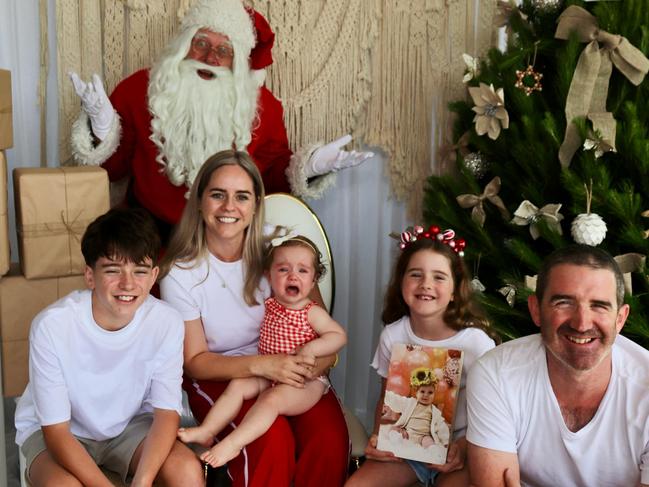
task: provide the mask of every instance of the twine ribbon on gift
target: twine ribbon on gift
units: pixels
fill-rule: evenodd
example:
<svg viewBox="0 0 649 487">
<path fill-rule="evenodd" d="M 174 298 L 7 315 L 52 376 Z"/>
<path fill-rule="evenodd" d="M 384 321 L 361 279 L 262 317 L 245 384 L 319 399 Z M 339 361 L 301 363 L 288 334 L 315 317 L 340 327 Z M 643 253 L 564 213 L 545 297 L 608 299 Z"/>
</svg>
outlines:
<svg viewBox="0 0 649 487">
<path fill-rule="evenodd" d="M 579 58 L 569 90 L 565 110 L 567 126 L 563 142 L 559 150 L 559 159 L 563 167 L 568 167 L 574 154 L 581 145 L 581 139 L 573 120 L 578 117 L 585 117 L 592 121 L 594 130 L 599 132 L 602 138 L 615 146 L 616 122 L 612 114 L 606 111 L 606 101 L 613 64 L 630 81 L 637 86 L 642 82 L 649 69 L 649 61 L 643 53 L 622 36 L 599 29 L 596 17 L 581 7 L 570 5 L 560 16 L 555 38 L 565 40 L 569 39 L 572 32 L 576 33 L 580 42 L 589 42 Z"/>
<path fill-rule="evenodd" d="M 73 219 L 66 218 L 65 211 L 61 210 L 61 222 L 52 222 L 28 224 L 18 228 L 17 231 L 25 238 L 35 238 L 56 236 L 65 235 L 69 238 L 79 242 L 88 225 L 91 223 L 92 219 L 80 219 L 81 212 Z M 73 266 L 72 246 L 68 244 L 68 263 L 69 271 L 72 272 Z"/>
<path fill-rule="evenodd" d="M 78 242 L 81 240 L 81 237 L 92 220 L 88 219 L 80 220 L 81 212 L 71 221 L 65 217 L 65 211 L 61 211 L 61 222 L 31 223 L 18 228 L 18 232 L 24 237 L 29 238 L 48 237 L 62 235 L 68 235 L 73 238 Z"/>
<path fill-rule="evenodd" d="M 79 242 L 87 226 L 93 220 L 89 219 L 79 219 L 81 212 L 73 219 L 66 218 L 65 212 L 63 209 L 60 213 L 61 222 L 51 222 L 28 224 L 18 228 L 18 233 L 27 238 L 35 238 L 47 236 L 57 236 L 66 234 L 75 239 L 75 241 Z"/>
<path fill-rule="evenodd" d="M 471 219 L 482 228 L 486 218 L 486 214 L 484 208 L 484 201 L 487 200 L 495 206 L 500 212 L 504 220 L 509 220 L 510 215 L 502 200 L 498 195 L 501 185 L 501 181 L 497 175 L 486 185 L 481 195 L 467 194 L 463 194 L 456 197 L 458 204 L 463 208 L 472 208 Z"/>
<path fill-rule="evenodd" d="M 542 220 L 545 221 L 549 228 L 562 235 L 562 230 L 559 222 L 564 218 L 559 212 L 562 204 L 547 204 L 540 208 L 537 207 L 528 200 L 524 200 L 515 212 L 511 222 L 520 226 L 529 225 L 529 230 L 532 237 L 535 241 L 540 236 L 540 232 L 538 228 L 538 222 Z"/>
</svg>

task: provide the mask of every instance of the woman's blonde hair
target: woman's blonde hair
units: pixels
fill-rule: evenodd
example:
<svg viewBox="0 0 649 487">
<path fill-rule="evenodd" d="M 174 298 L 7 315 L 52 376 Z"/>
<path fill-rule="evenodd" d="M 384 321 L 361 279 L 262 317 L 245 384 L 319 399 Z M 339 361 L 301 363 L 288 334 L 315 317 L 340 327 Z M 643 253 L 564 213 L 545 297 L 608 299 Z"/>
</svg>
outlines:
<svg viewBox="0 0 649 487">
<path fill-rule="evenodd" d="M 259 304 L 255 296 L 260 281 L 263 275 L 264 253 L 263 227 L 264 223 L 264 187 L 258 168 L 247 153 L 233 150 L 224 150 L 213 155 L 204 162 L 192 185 L 189 197 L 180 221 L 175 229 L 166 252 L 160 265 L 160 278 L 166 276 L 174 264 L 185 269 L 197 267 L 208 253 L 203 217 L 200 210 L 203 193 L 207 187 L 213 173 L 223 166 L 234 165 L 241 167 L 250 177 L 253 183 L 255 202 L 255 210 L 250 224 L 245 234 L 243 246 L 243 261 L 245 273 L 243 295 L 245 302 L 250 306 Z M 184 266 L 178 264 L 189 264 Z"/>
</svg>

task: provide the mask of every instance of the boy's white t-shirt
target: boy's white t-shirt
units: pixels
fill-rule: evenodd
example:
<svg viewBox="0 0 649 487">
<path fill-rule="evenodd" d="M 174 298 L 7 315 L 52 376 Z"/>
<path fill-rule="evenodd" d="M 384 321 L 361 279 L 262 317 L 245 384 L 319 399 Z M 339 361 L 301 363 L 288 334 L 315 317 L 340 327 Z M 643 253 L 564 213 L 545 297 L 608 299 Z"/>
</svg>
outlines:
<svg viewBox="0 0 649 487">
<path fill-rule="evenodd" d="M 580 431 L 572 432 L 566 427 L 559 405 L 549 380 L 545 348 L 540 335 L 536 334 L 508 342 L 483 356 L 469 373 L 468 389 L 469 425 L 466 440 L 480 447 L 517 454 L 523 486 L 546 487 L 617 486 L 622 487 L 649 484 L 649 352 L 623 336 L 618 336 L 612 350 L 612 375 L 606 392 L 593 418 Z"/>
<path fill-rule="evenodd" d="M 97 325 L 92 315 L 91 290 L 75 291 L 46 308 L 34 318 L 30 332 L 29 384 L 18 403 L 15 416 L 16 442 L 20 445 L 40 427 L 70 421 L 70 432 L 76 436 L 96 440 L 110 439 L 119 435 L 134 416 L 157 408 L 182 412 L 182 376 L 184 328 L 182 318 L 172 307 L 150 295 L 138 309 L 132 321 L 119 331 L 107 331 Z"/>
<path fill-rule="evenodd" d="M 459 331 L 454 335 L 444 340 L 427 340 L 419 337 L 413 332 L 408 315 L 384 327 L 371 365 L 381 377 L 387 378 L 392 346 L 397 343 L 406 344 L 415 344 L 435 348 L 442 348 L 462 350 L 464 354 L 460 388 L 458 395 L 454 425 L 454 438 L 464 436 L 467 424 L 466 409 L 466 397 L 465 388 L 467 372 L 482 354 L 495 347 L 495 342 L 482 330 L 478 328 L 466 328 Z"/>
<path fill-rule="evenodd" d="M 161 298 L 179 311 L 184 321 L 189 321 L 201 318 L 209 351 L 225 355 L 256 355 L 260 328 L 264 314 L 264 300 L 270 296 L 270 285 L 264 277 L 260 283 L 260 289 L 256 294 L 258 305 L 250 306 L 243 300 L 244 276 L 243 261 L 227 262 L 221 261 L 209 252 L 194 268 L 194 262 L 175 264 L 160 284 Z"/>
</svg>

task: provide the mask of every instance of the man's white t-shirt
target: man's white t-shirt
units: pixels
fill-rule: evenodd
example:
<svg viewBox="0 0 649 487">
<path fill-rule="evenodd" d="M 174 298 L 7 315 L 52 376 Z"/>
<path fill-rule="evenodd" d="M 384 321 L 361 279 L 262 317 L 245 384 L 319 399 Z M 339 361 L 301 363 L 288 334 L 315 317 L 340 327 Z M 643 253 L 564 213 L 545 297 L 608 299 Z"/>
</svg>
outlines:
<svg viewBox="0 0 649 487">
<path fill-rule="evenodd" d="M 495 346 L 495 342 L 482 330 L 477 328 L 466 328 L 459 331 L 453 336 L 443 340 L 432 341 L 420 338 L 413 332 L 408 315 L 404 316 L 396 322 L 386 325 L 380 336 L 380 340 L 371 365 L 381 377 L 387 378 L 392 346 L 397 343 L 406 344 L 415 344 L 435 348 L 442 348 L 462 350 L 464 354 L 460 389 L 458 395 L 454 425 L 454 438 L 464 436 L 467 422 L 466 413 L 466 397 L 465 388 L 467 372 L 481 355 Z"/>
<path fill-rule="evenodd" d="M 151 296 L 139 307 L 130 323 L 118 331 L 107 331 L 96 324 L 92 314 L 91 290 L 75 291 L 46 308 L 34 318 L 30 332 L 29 383 L 17 406 L 15 417 L 16 429 L 16 442 L 20 445 L 40 427 L 70 421 L 70 432 L 76 436 L 96 440 L 110 439 L 119 435 L 134 416 L 157 408 L 182 412 L 182 396 L 181 392 L 184 326 L 180 315 L 170 306 Z"/>
<path fill-rule="evenodd" d="M 183 320 L 189 321 L 201 318 L 209 351 L 225 355 L 256 355 L 260 329 L 264 314 L 264 299 L 270 296 L 270 286 L 264 277 L 260 283 L 260 289 L 256 295 L 258 305 L 250 306 L 243 300 L 244 272 L 242 260 L 231 262 L 223 262 L 208 252 L 206 259 L 201 259 L 199 264 L 193 267 L 194 263 L 178 263 L 172 267 L 168 275 L 160 283 L 161 297 L 181 313 Z"/>
<path fill-rule="evenodd" d="M 506 452 L 517 453 L 523 486 L 548 487 L 608 486 L 635 487 L 638 483 L 649 484 L 649 352 L 623 336 L 618 336 L 612 350 L 612 376 L 606 392 L 595 415 L 589 423 L 577 432 L 571 432 L 566 426 L 548 377 L 545 347 L 539 334 L 508 342 L 485 354 L 470 371 L 467 385 L 469 422 L 467 440 L 478 446 Z"/>
</svg>

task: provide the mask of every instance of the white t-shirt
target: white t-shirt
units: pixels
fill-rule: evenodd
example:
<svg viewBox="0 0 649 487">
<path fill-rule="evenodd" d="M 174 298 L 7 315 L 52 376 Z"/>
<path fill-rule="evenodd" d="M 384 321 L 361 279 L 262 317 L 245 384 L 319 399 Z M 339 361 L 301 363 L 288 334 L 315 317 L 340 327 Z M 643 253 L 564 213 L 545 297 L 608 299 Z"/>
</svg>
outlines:
<svg viewBox="0 0 649 487">
<path fill-rule="evenodd" d="M 207 258 L 201 260 L 198 266 L 191 268 L 194 263 L 182 263 L 174 265 L 167 276 L 160 283 L 161 297 L 179 311 L 185 321 L 201 318 L 209 351 L 225 355 L 256 355 L 260 328 L 263 319 L 265 298 L 270 297 L 270 287 L 266 279 L 262 279 L 256 298 L 259 304 L 251 307 L 243 300 L 244 273 L 242 260 L 234 262 L 222 262 L 209 252 Z"/>
<path fill-rule="evenodd" d="M 70 432 L 76 436 L 103 441 L 118 436 L 134 416 L 157 408 L 182 412 L 183 323 L 179 314 L 167 304 L 151 296 L 138 308 L 132 321 L 120 330 L 108 331 L 97 325 L 92 315 L 91 290 L 75 291 L 46 308 L 34 318 L 30 332 L 29 383 L 17 406 L 15 417 L 16 429 L 16 442 L 20 445 L 40 427 L 70 421 Z"/>
<path fill-rule="evenodd" d="M 566 426 L 548 377 L 545 348 L 538 334 L 507 342 L 483 356 L 471 370 L 468 381 L 468 404 L 469 424 L 467 440 L 481 447 L 518 454 L 522 485 L 539 487 L 616 486 L 623 487 L 636 486 L 640 480 L 649 485 L 648 449 L 649 435 L 649 352 L 622 336 L 618 336 L 612 350 L 612 376 L 606 392 L 595 415 L 589 423 L 577 432 L 571 432 Z"/>
<path fill-rule="evenodd" d="M 477 328 L 467 328 L 459 331 L 453 336 L 443 340 L 432 341 L 420 338 L 413 332 L 408 315 L 399 320 L 386 326 L 381 334 L 379 343 L 371 365 L 381 377 L 387 378 L 392 346 L 397 343 L 408 344 L 414 344 L 436 348 L 444 348 L 462 350 L 464 354 L 460 389 L 458 395 L 454 426 L 454 439 L 464 436 L 467 422 L 466 415 L 466 399 L 465 388 L 467 372 L 481 355 L 495 346 L 495 342 L 483 331 Z"/>
</svg>

